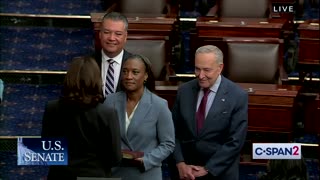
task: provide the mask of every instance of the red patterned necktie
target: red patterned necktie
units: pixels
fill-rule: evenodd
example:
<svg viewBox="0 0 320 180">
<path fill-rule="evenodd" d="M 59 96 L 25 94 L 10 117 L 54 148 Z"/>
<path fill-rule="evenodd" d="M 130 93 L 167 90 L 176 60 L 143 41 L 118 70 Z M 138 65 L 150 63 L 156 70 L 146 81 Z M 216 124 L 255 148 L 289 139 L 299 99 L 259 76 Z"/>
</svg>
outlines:
<svg viewBox="0 0 320 180">
<path fill-rule="evenodd" d="M 205 114 L 207 101 L 208 95 L 210 93 L 210 89 L 206 88 L 203 89 L 204 95 L 199 106 L 198 110 L 196 114 L 197 128 L 197 129 L 198 134 L 203 126 L 205 118 Z"/>
</svg>

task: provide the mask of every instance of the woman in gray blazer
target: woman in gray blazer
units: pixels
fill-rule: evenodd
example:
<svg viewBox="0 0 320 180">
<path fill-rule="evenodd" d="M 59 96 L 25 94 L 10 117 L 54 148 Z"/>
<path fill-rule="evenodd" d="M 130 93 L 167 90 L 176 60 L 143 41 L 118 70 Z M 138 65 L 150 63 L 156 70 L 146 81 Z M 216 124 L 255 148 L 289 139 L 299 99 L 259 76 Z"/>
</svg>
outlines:
<svg viewBox="0 0 320 180">
<path fill-rule="evenodd" d="M 112 169 L 112 177 L 118 177 L 123 179 L 121 180 L 161 180 L 162 178 L 161 165 L 163 160 L 167 158 L 173 151 L 175 146 L 174 127 L 170 110 L 168 108 L 167 101 L 151 92 L 155 87 L 150 63 L 148 59 L 139 55 L 132 55 L 124 62 L 121 74 L 121 83 L 123 91 L 118 92 L 107 96 L 104 104 L 117 110 L 120 124 L 121 142 L 121 146 L 122 150 L 132 155 L 130 158 L 124 156 L 120 166 Z M 140 154 L 140 156 L 135 155 Z"/>
</svg>

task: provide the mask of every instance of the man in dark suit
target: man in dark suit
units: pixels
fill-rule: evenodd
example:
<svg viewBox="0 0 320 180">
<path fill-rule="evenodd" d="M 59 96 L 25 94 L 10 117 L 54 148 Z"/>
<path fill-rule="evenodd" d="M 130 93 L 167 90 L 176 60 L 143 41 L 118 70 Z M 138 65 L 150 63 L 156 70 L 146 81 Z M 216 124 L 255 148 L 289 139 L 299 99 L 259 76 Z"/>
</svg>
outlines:
<svg viewBox="0 0 320 180">
<path fill-rule="evenodd" d="M 214 46 L 208 45 L 197 49 L 195 56 L 195 72 L 197 79 L 192 80 L 184 84 L 179 87 L 175 103 L 172 111 L 176 134 L 176 147 L 173 156 L 179 173 L 180 179 L 197 179 L 213 180 L 217 179 L 226 180 L 237 180 L 239 177 L 239 167 L 240 153 L 246 137 L 248 112 L 248 94 L 234 83 L 220 74 L 223 68 L 223 55 L 220 49 Z"/>
<path fill-rule="evenodd" d="M 101 27 L 99 35 L 102 50 L 96 53 L 96 59 L 98 64 L 101 69 L 101 73 L 103 82 L 103 91 L 105 95 L 115 92 L 120 90 L 120 85 L 119 81 L 120 77 L 120 73 L 123 61 L 128 57 L 129 57 L 130 53 L 125 50 L 124 49 L 127 39 L 128 22 L 127 18 L 123 15 L 116 12 L 112 12 L 107 14 L 102 18 Z M 108 71 L 111 63 L 113 67 L 113 78 L 112 76 L 113 81 L 111 90 L 108 92 L 106 86 L 107 78 L 109 79 L 112 77 L 107 77 Z"/>
</svg>

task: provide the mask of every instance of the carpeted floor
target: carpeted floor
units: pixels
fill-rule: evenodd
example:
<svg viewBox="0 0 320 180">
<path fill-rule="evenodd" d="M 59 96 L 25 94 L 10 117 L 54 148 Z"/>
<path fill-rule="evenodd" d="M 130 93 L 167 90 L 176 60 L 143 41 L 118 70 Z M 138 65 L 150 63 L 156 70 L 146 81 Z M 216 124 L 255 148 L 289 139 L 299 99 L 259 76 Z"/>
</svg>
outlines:
<svg viewBox="0 0 320 180">
<path fill-rule="evenodd" d="M 23 84 L 5 84 L 3 101 L 0 106 L 0 136 L 39 136 L 41 133 L 42 120 L 42 116 L 45 104 L 47 101 L 55 99 L 59 97 L 61 86 L 52 84 L 53 85 L 45 85 Z"/>
<path fill-rule="evenodd" d="M 92 54 L 93 50 L 93 30 L 89 28 L 64 28 L 42 27 L 16 27 L 0 26 L 0 33 L 1 54 L 0 69 L 3 70 L 49 70 L 53 71 L 62 70 L 66 70 L 69 62 L 71 62 L 72 58 L 83 55 Z"/>
<path fill-rule="evenodd" d="M 31 1 L 15 0 L 0 0 L 0 13 L 9 13 L 32 14 L 53 14 L 84 15 L 88 15 L 92 12 L 99 12 L 103 11 L 103 7 L 104 1 L 102 0 L 76 0 L 78 1 L 72 0 L 35 0 Z"/>
</svg>

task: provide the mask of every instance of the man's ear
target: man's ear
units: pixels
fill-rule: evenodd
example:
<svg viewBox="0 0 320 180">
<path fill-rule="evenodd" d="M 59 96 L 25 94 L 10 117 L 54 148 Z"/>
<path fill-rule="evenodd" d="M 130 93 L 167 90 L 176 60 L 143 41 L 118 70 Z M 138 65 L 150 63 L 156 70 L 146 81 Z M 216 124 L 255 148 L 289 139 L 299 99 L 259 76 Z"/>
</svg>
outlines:
<svg viewBox="0 0 320 180">
<path fill-rule="evenodd" d="M 147 74 L 146 72 L 144 81 L 146 81 L 148 78 L 148 72 Z"/>
<path fill-rule="evenodd" d="M 224 65 L 225 64 L 219 64 L 220 73 L 220 75 L 223 69 Z"/>
</svg>

